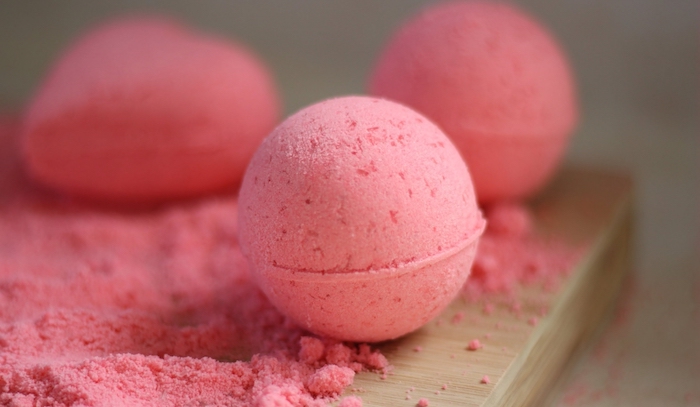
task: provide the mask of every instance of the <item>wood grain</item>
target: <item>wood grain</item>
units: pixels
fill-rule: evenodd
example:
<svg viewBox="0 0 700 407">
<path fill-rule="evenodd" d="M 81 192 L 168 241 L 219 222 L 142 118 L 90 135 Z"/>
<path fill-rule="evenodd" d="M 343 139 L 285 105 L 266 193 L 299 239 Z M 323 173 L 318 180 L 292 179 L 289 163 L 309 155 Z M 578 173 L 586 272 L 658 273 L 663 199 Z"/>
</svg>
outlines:
<svg viewBox="0 0 700 407">
<path fill-rule="evenodd" d="M 410 335 L 381 345 L 381 349 L 394 367 L 393 372 L 383 378 L 373 373 L 360 373 L 346 395 L 355 394 L 362 397 L 364 406 L 414 406 L 420 398 L 428 398 L 431 406 L 533 406 L 546 405 L 569 367 L 584 348 L 611 310 L 630 264 L 633 217 L 632 182 L 625 176 L 586 170 L 569 169 L 562 172 L 547 190 L 531 203 L 539 233 L 551 235 L 575 243 L 586 243 L 587 250 L 560 289 L 547 291 L 539 287 L 527 287 L 517 294 L 524 308 L 545 305 L 550 311 L 534 326 L 503 304 L 497 306 L 492 315 L 484 315 L 481 304 L 455 300 L 439 318 Z M 465 351 L 466 344 L 473 338 L 486 338 L 485 347 L 476 352 Z M 464 322 L 459 324 L 446 323 L 459 311 L 466 315 Z M 484 375 L 490 376 L 490 384 L 480 383 Z"/>
</svg>

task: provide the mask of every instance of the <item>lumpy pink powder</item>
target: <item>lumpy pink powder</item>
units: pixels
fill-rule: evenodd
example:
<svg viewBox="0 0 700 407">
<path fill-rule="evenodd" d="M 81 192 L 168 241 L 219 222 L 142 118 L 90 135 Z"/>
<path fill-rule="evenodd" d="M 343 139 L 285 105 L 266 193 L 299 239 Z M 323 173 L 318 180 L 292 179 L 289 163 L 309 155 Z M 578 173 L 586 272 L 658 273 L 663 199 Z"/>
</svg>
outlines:
<svg viewBox="0 0 700 407">
<path fill-rule="evenodd" d="M 463 295 L 470 300 L 481 300 L 490 296 L 501 295 L 496 301 L 511 301 L 513 312 L 518 312 L 520 307 L 517 301 L 518 288 L 524 285 L 541 284 L 545 289 L 554 290 L 559 286 L 578 260 L 585 249 L 585 245 L 574 245 L 552 236 L 541 236 L 535 232 L 533 216 L 522 203 L 502 202 L 493 205 L 486 209 L 487 228 L 481 239 L 470 277 L 463 288 Z M 488 316 L 493 310 L 493 305 L 486 301 L 483 312 Z"/>
</svg>

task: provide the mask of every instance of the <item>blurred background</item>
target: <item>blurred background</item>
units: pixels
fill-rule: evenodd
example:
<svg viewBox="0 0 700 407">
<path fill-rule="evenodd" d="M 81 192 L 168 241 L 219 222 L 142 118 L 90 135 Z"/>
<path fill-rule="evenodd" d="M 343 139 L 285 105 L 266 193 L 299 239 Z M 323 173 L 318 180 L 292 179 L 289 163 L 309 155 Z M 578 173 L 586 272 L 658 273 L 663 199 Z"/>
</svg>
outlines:
<svg viewBox="0 0 700 407">
<path fill-rule="evenodd" d="M 568 0 L 564 1 L 520 0 L 515 2 L 550 28 L 567 51 L 578 79 L 583 118 L 567 155 L 567 164 L 593 166 L 631 173 L 635 179 L 638 216 L 635 275 L 620 309 L 628 313 L 625 324 L 612 324 L 575 369 L 557 403 L 561 405 L 700 405 L 700 239 L 698 235 L 700 213 L 698 156 L 700 152 L 698 118 L 699 2 L 692 0 Z M 192 1 L 183 0 L 139 1 L 4 1 L 0 5 L 0 110 L 20 110 L 53 61 L 73 38 L 96 22 L 122 13 L 147 12 L 171 14 L 201 29 L 237 39 L 255 50 L 269 64 L 281 89 L 286 115 L 314 102 L 332 96 L 363 93 L 369 71 L 388 36 L 399 23 L 429 2 L 416 0 L 326 0 Z"/>
</svg>

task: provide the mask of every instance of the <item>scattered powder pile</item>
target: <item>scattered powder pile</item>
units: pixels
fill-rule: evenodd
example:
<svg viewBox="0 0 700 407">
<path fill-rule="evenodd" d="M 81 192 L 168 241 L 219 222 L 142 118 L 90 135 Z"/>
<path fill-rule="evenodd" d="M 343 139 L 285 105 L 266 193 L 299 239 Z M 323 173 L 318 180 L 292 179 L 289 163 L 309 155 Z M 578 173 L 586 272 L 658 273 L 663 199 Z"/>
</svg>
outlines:
<svg viewBox="0 0 700 407">
<path fill-rule="evenodd" d="M 89 208 L 37 189 L 23 178 L 11 135 L 16 127 L 12 119 L 0 119 L 0 319 L 0 405 L 22 406 L 187 405 L 266 406 L 325 405 L 351 384 L 355 373 L 363 370 L 384 371 L 389 367 L 386 358 L 366 345 L 347 344 L 311 337 L 276 311 L 251 281 L 236 242 L 236 204 L 233 198 L 221 197 L 202 202 L 183 203 L 146 212 L 125 213 Z M 344 399 L 345 406 L 359 405 L 360 401 Z"/>
<path fill-rule="evenodd" d="M 469 300 L 478 300 L 498 294 L 506 294 L 506 300 L 515 301 L 517 292 L 520 287 L 533 284 L 541 284 L 545 289 L 555 290 L 580 258 L 584 247 L 575 247 L 567 243 L 537 235 L 533 227 L 532 216 L 524 205 L 516 203 L 498 203 L 486 209 L 487 229 L 481 238 L 471 275 L 463 290 L 464 297 Z M 484 313 L 488 315 L 493 312 L 493 305 L 487 302 L 484 306 Z M 520 305 L 513 302 L 513 311 L 517 312 Z"/>
</svg>

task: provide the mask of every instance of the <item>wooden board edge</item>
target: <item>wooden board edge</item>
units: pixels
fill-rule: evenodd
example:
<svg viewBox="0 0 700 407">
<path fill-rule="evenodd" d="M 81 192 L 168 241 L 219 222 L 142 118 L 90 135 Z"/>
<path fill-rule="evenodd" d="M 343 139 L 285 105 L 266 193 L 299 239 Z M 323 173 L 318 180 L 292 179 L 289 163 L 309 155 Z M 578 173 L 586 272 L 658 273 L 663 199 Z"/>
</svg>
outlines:
<svg viewBox="0 0 700 407">
<path fill-rule="evenodd" d="M 631 264 L 631 249 L 633 222 L 633 203 L 631 194 L 616 211 L 609 226 L 594 243 L 588 255 L 580 262 L 566 288 L 557 298 L 548 317 L 543 319 L 522 350 L 482 406 L 540 406 L 551 399 L 555 389 L 565 372 L 573 366 L 615 303 Z"/>
</svg>

